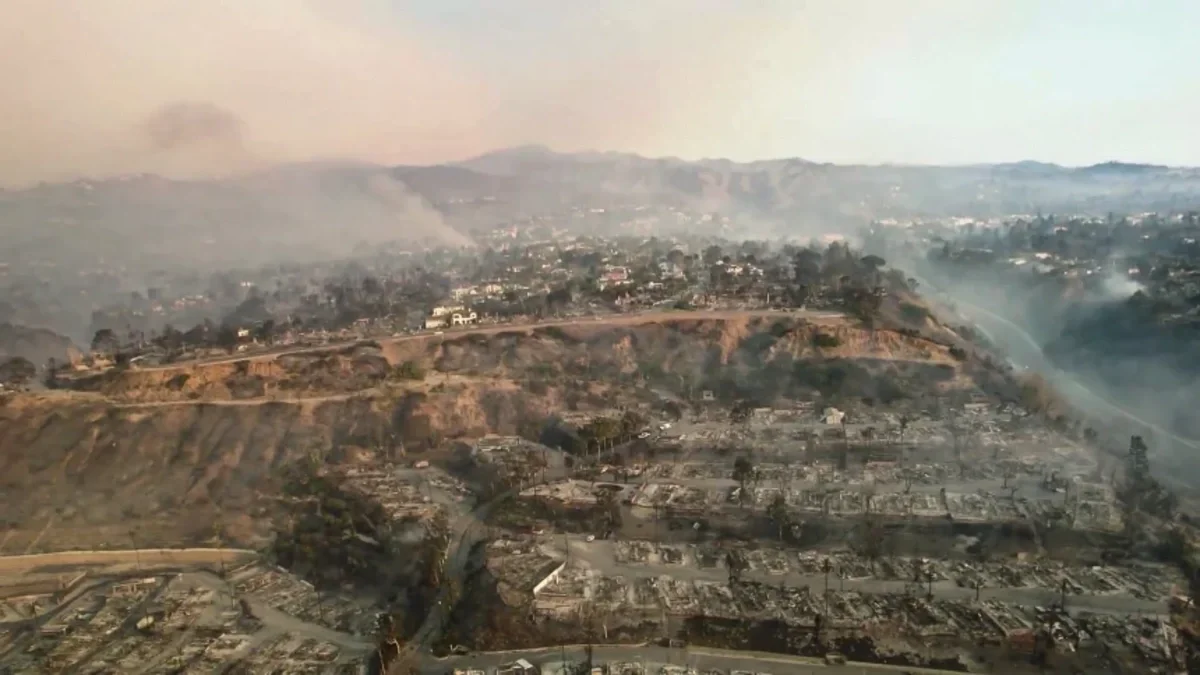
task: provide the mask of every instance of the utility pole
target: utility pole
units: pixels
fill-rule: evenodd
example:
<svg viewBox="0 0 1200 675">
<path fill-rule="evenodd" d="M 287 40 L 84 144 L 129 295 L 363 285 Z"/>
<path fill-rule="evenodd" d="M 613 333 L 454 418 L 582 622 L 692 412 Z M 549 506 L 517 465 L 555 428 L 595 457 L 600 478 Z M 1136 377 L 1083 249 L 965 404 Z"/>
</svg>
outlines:
<svg viewBox="0 0 1200 675">
<path fill-rule="evenodd" d="M 226 576 L 225 562 L 223 552 L 223 526 L 221 520 L 221 515 L 218 510 L 217 518 L 214 524 L 214 530 L 218 551 L 220 575 L 223 580 Z"/>
<path fill-rule="evenodd" d="M 131 528 L 128 532 L 134 550 L 136 567 L 139 574 L 141 573 L 140 550 L 136 538 L 136 529 Z"/>
</svg>

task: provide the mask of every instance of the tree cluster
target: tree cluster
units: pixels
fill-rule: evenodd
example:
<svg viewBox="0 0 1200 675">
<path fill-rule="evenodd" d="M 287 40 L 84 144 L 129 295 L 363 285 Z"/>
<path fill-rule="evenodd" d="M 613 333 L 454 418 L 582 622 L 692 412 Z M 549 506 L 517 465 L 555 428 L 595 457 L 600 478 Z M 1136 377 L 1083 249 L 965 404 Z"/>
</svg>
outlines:
<svg viewBox="0 0 1200 675">
<path fill-rule="evenodd" d="M 1125 480 L 1120 492 L 1120 497 L 1128 510 L 1148 514 L 1159 518 L 1172 519 L 1178 506 L 1178 498 L 1154 478 L 1151 474 L 1147 446 L 1141 436 L 1132 436 L 1125 464 Z"/>
<path fill-rule="evenodd" d="M 395 567 L 395 560 L 400 553 L 393 540 L 392 525 L 382 506 L 370 497 L 344 487 L 337 478 L 319 473 L 315 468 L 305 466 L 291 469 L 284 487 L 284 494 L 292 499 L 285 523 L 277 529 L 271 552 L 279 564 L 310 580 L 319 587 L 337 588 L 346 583 L 375 587 L 387 576 L 379 571 Z"/>
<path fill-rule="evenodd" d="M 0 358 L 0 385 L 17 389 L 23 388 L 35 379 L 37 374 L 37 368 L 32 362 L 22 357 Z"/>
</svg>

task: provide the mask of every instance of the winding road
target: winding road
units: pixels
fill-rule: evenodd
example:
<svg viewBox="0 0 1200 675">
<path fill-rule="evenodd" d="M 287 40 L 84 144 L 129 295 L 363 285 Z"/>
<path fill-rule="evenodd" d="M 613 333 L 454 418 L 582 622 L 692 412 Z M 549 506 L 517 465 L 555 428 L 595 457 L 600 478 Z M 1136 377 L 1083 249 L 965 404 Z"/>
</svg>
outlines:
<svg viewBox="0 0 1200 675">
<path fill-rule="evenodd" d="M 165 568 L 171 569 L 212 564 L 237 564 L 257 557 L 258 553 L 251 550 L 232 548 L 195 548 L 181 549 L 147 548 L 134 550 L 108 550 L 70 551 L 36 554 L 0 556 L 0 575 L 21 575 L 49 568 L 87 568 L 93 576 L 131 571 L 131 568 L 146 570 Z"/>
<path fill-rule="evenodd" d="M 636 663 L 646 675 L 659 675 L 661 666 L 692 668 L 701 673 L 714 670 L 725 673 L 740 671 L 757 675 L 865 675 L 869 673 L 909 673 L 913 675 L 945 675 L 947 671 L 907 666 L 897 666 L 856 662 L 838 666 L 828 665 L 820 659 L 782 654 L 698 647 L 669 648 L 651 645 L 594 645 L 592 655 L 593 662 L 599 664 Z M 424 658 L 419 668 L 422 673 L 429 675 L 443 675 L 453 669 L 488 671 L 521 658 L 541 667 L 544 675 L 561 675 L 561 662 L 580 663 L 586 660 L 586 647 L 582 645 L 568 645 L 560 647 L 537 648 L 508 652 L 479 653 L 442 659 Z"/>
<path fill-rule="evenodd" d="M 443 572 L 444 580 L 440 587 L 437 599 L 412 639 L 405 647 L 410 650 L 426 650 L 440 635 L 451 608 L 450 595 L 452 588 L 464 588 L 466 568 L 472 552 L 477 544 L 487 539 L 487 528 L 484 523 L 492 508 L 515 495 L 524 487 L 512 488 L 459 514 L 451 523 L 449 541 L 453 542 L 453 550 L 448 551 Z M 556 465 L 547 467 L 541 481 L 552 482 L 564 478 L 567 474 L 566 466 Z"/>
</svg>

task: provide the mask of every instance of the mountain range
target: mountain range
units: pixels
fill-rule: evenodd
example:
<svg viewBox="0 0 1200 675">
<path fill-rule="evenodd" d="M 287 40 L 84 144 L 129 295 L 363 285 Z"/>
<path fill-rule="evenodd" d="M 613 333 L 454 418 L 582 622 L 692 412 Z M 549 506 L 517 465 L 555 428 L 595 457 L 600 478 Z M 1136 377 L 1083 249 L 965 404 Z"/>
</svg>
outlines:
<svg viewBox="0 0 1200 675">
<path fill-rule="evenodd" d="M 467 243 L 471 232 L 535 215 L 561 214 L 567 209 L 654 206 L 730 216 L 736 228 L 739 219 L 770 224 L 772 234 L 787 236 L 853 228 L 872 219 L 956 216 L 991 217 L 1016 213 L 1190 210 L 1200 205 L 1200 170 L 1115 162 L 1075 168 L 1037 162 L 962 166 L 836 165 L 789 158 L 741 163 L 722 159 L 691 161 L 616 153 L 559 153 L 538 145 L 496 151 L 465 161 L 434 166 L 386 166 L 344 163 L 298 164 L 219 180 L 176 180 L 148 175 L 68 182 L 0 192 L 0 234 L 6 242 L 0 263 L 78 266 L 101 261 L 134 269 L 174 266 L 203 269 L 345 254 L 357 245 L 407 239 L 454 245 Z"/>
</svg>

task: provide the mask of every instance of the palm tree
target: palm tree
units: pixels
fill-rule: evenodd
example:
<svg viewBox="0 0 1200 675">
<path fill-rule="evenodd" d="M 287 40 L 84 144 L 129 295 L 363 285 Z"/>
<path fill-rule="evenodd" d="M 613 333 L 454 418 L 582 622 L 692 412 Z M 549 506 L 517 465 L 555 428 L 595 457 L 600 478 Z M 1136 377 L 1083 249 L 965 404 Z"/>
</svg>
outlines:
<svg viewBox="0 0 1200 675">
<path fill-rule="evenodd" d="M 919 590 L 919 585 L 925 573 L 925 567 L 924 563 L 918 560 L 914 565 L 913 572 L 912 586 L 907 587 L 910 588 L 915 587 Z"/>
<path fill-rule="evenodd" d="M 778 530 L 778 535 L 781 542 L 783 540 L 784 532 L 789 520 L 788 516 L 786 499 L 783 493 L 781 492 L 776 494 L 768 508 L 768 517 L 776 523 Z"/>
<path fill-rule="evenodd" d="M 744 457 L 739 457 L 734 461 L 733 479 L 739 483 L 739 502 L 744 504 L 746 493 L 746 484 L 753 474 L 753 466 L 748 458 Z"/>
<path fill-rule="evenodd" d="M 213 532 L 215 541 L 218 551 L 218 557 L 220 568 L 220 577 L 225 578 L 225 561 L 223 552 L 224 532 L 224 528 L 222 520 L 222 513 L 218 511 L 213 523 Z"/>
<path fill-rule="evenodd" d="M 135 554 L 135 561 L 138 572 L 141 573 L 140 550 L 137 538 L 137 528 L 135 527 L 128 530 L 128 535 L 133 546 Z"/>
<path fill-rule="evenodd" d="M 821 569 L 824 574 L 825 595 L 826 605 L 828 605 L 829 583 L 829 575 L 833 568 L 832 562 L 827 558 L 825 558 L 822 563 Z"/>
</svg>

